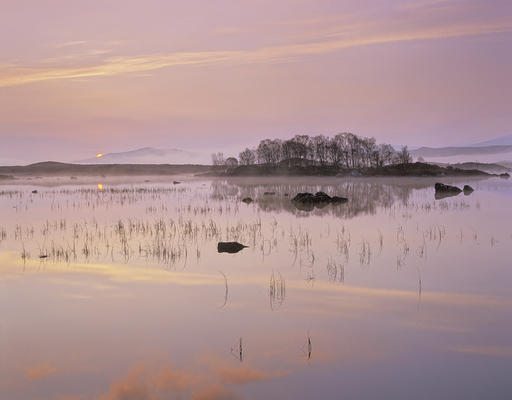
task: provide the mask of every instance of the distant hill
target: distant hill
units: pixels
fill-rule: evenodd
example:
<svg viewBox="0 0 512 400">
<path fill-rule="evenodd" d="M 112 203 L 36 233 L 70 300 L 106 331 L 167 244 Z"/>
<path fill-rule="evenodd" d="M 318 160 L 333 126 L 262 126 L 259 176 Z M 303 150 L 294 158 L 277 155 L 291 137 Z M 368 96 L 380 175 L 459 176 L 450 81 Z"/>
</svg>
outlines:
<svg viewBox="0 0 512 400">
<path fill-rule="evenodd" d="M 512 145 L 512 135 L 507 135 L 501 137 L 477 143 L 470 145 L 472 147 L 477 147 L 496 146 L 508 146 Z"/>
<path fill-rule="evenodd" d="M 62 163 L 50 161 L 21 166 L 0 166 L 0 175 L 4 175 L 8 177 L 17 176 L 102 176 L 106 177 L 111 176 L 136 176 L 194 174 L 199 174 L 209 172 L 212 166 L 198 165 L 142 164 L 115 164 L 90 165 Z"/>
<path fill-rule="evenodd" d="M 464 156 L 490 155 L 506 153 L 512 153 L 512 145 L 495 145 L 491 146 L 469 147 L 443 147 L 439 148 L 423 147 L 411 151 L 411 154 L 415 157 L 441 157 Z"/>
<path fill-rule="evenodd" d="M 479 170 L 491 174 L 497 174 L 508 173 L 512 172 L 512 168 L 502 165 L 498 163 L 489 163 L 467 162 L 462 163 L 455 163 L 451 164 L 445 163 L 431 163 L 442 167 L 446 167 L 450 166 L 453 168 L 465 170 Z"/>
<path fill-rule="evenodd" d="M 148 147 L 125 152 L 107 153 L 101 156 L 77 161 L 75 163 L 84 164 L 210 164 L 209 157 L 203 154 L 176 149 L 159 149 Z"/>
</svg>

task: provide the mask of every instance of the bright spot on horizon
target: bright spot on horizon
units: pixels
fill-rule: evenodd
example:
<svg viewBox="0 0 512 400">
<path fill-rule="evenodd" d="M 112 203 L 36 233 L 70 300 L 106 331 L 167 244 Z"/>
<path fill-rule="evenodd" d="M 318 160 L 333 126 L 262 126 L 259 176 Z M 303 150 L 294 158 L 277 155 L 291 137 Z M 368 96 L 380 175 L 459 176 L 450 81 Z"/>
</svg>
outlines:
<svg viewBox="0 0 512 400">
<path fill-rule="evenodd" d="M 97 186 L 100 191 L 103 190 L 103 184 L 99 183 Z"/>
<path fill-rule="evenodd" d="M 100 158 L 104 156 L 103 155 L 102 153 L 98 153 L 96 156 L 96 158 Z"/>
</svg>

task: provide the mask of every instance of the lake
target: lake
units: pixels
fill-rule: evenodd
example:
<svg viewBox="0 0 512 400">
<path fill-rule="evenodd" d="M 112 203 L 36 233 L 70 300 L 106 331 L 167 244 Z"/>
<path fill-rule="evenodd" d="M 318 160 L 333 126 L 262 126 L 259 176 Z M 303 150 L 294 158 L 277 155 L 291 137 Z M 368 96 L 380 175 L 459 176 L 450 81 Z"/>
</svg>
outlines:
<svg viewBox="0 0 512 400">
<path fill-rule="evenodd" d="M 178 185 L 162 179 L 125 180 L 37 180 L 0 185 L 0 398 L 12 400 L 53 399 L 63 400 L 216 399 L 483 399 L 509 399 L 512 392 L 512 224 L 512 181 L 495 178 L 443 179 L 444 183 L 473 186 L 474 193 L 435 200 L 432 179 L 306 178 L 208 179 L 180 177 Z M 347 197 L 349 202 L 304 210 L 296 207 L 290 199 L 300 192 L 318 192 Z M 218 252 L 217 242 L 236 241 L 249 246 L 234 254 Z M 240 201 L 247 196 L 255 200 L 248 205 Z"/>
</svg>

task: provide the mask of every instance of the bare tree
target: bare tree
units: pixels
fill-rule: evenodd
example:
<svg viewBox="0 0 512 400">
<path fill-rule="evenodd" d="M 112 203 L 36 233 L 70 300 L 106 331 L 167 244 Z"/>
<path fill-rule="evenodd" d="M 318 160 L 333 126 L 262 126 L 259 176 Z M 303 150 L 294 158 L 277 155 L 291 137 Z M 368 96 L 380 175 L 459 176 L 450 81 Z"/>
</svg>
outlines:
<svg viewBox="0 0 512 400">
<path fill-rule="evenodd" d="M 252 165 L 257 161 L 262 164 L 275 165 L 285 161 L 290 165 L 298 163 L 302 165 L 312 163 L 323 165 L 329 165 L 339 168 L 351 168 L 380 167 L 394 163 L 406 164 L 413 161 L 406 146 L 398 153 L 390 144 L 377 144 L 375 138 L 363 137 L 347 132 L 338 134 L 331 138 L 320 135 L 313 137 L 306 135 L 297 135 L 290 139 L 283 142 L 278 139 L 266 139 L 261 141 L 255 150 L 246 149 L 239 154 L 240 164 L 245 165 Z M 212 158 L 216 166 L 224 159 L 221 153 L 217 153 Z"/>
<path fill-rule="evenodd" d="M 213 166 L 222 166 L 226 163 L 225 162 L 224 156 L 222 152 L 216 152 L 218 153 L 214 153 L 211 155 L 212 161 Z"/>
<path fill-rule="evenodd" d="M 233 157 L 230 157 L 225 160 L 225 166 L 229 168 L 234 168 L 238 166 L 238 164 L 239 164 L 237 159 Z"/>
<path fill-rule="evenodd" d="M 401 150 L 397 153 L 397 154 L 398 163 L 403 165 L 408 164 L 412 162 L 412 157 L 409 152 L 407 146 L 402 146 Z"/>
<path fill-rule="evenodd" d="M 388 144 L 381 144 L 378 146 L 379 160 L 378 167 L 393 163 L 393 161 L 395 157 L 396 152 L 392 146 Z"/>
<path fill-rule="evenodd" d="M 312 149 L 311 153 L 314 154 L 314 160 L 320 163 L 320 165 L 326 165 L 328 160 L 328 155 L 329 139 L 321 134 L 317 136 L 313 137 L 311 141 L 313 149 Z"/>
<path fill-rule="evenodd" d="M 256 151 L 248 148 L 247 148 L 239 154 L 239 158 L 241 166 L 242 165 L 254 165 L 256 161 Z"/>
<path fill-rule="evenodd" d="M 266 139 L 262 140 L 258 146 L 257 150 L 258 162 L 271 165 L 277 165 L 281 159 L 281 152 L 282 142 L 277 139 L 274 140 Z"/>
</svg>

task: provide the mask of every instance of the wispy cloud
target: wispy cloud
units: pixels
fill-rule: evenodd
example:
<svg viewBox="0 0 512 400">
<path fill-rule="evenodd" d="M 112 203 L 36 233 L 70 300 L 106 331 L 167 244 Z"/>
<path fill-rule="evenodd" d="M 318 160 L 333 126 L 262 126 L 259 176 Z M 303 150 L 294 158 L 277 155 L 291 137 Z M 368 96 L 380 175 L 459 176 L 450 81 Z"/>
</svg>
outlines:
<svg viewBox="0 0 512 400">
<path fill-rule="evenodd" d="M 62 48 L 67 47 L 71 47 L 84 45 L 88 43 L 87 41 L 83 40 L 77 40 L 75 41 L 68 41 L 55 44 L 55 47 Z"/>
<path fill-rule="evenodd" d="M 506 358 L 512 357 L 512 346 L 477 346 L 471 345 L 473 346 L 458 346 L 449 349 L 457 352 L 467 353 L 492 357 L 508 357 Z"/>
<path fill-rule="evenodd" d="M 143 55 L 112 57 L 107 57 L 98 61 L 94 65 L 70 67 L 64 66 L 46 66 L 41 63 L 29 68 L 8 66 L 0 68 L 0 87 L 14 86 L 46 81 L 92 77 L 102 77 L 154 71 L 165 68 L 180 66 L 234 65 L 241 64 L 286 62 L 299 60 L 303 57 L 314 56 L 336 52 L 347 48 L 410 41 L 460 37 L 476 35 L 485 35 L 506 32 L 512 32 L 512 21 L 507 20 L 490 23 L 453 25 L 420 29 L 413 31 L 389 31 L 364 36 L 348 35 L 344 32 L 330 35 L 329 39 L 284 45 L 265 47 L 247 50 L 207 51 L 147 54 Z M 93 52 L 97 56 L 103 52 Z M 51 60 L 58 61 L 58 57 Z"/>
</svg>

